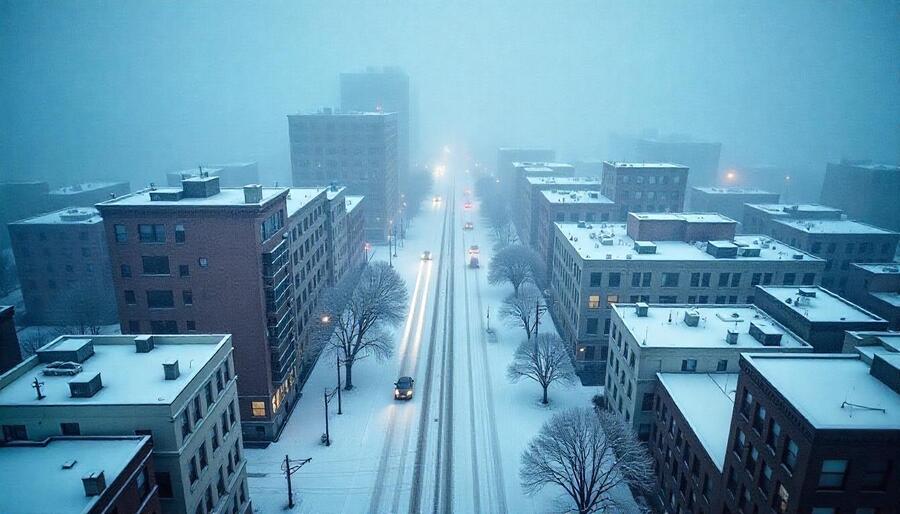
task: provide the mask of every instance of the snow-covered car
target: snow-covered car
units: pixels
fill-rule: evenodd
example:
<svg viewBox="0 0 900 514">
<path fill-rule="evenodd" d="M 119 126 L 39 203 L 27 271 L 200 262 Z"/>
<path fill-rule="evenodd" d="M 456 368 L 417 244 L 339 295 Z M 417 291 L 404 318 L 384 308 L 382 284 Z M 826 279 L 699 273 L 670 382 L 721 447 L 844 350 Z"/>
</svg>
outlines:
<svg viewBox="0 0 900 514">
<path fill-rule="evenodd" d="M 74 362 L 55 361 L 46 365 L 42 372 L 44 375 L 51 376 L 71 376 L 76 375 L 84 369 L 81 364 Z"/>
<path fill-rule="evenodd" d="M 469 222 L 465 222 L 463 229 L 466 230 L 470 230 L 474 229 L 474 225 L 472 221 L 471 223 L 469 220 Z"/>
<path fill-rule="evenodd" d="M 441 197 L 439 196 L 434 196 L 433 199 L 433 203 L 437 204 L 441 202 Z"/>
<path fill-rule="evenodd" d="M 395 384 L 394 393 L 394 399 L 399 400 L 408 400 L 412 399 L 413 393 L 413 387 L 414 379 L 408 376 L 404 376 L 399 378 Z"/>
<path fill-rule="evenodd" d="M 421 260 L 425 261 L 432 260 L 432 256 L 431 251 L 425 251 L 422 253 Z"/>
</svg>

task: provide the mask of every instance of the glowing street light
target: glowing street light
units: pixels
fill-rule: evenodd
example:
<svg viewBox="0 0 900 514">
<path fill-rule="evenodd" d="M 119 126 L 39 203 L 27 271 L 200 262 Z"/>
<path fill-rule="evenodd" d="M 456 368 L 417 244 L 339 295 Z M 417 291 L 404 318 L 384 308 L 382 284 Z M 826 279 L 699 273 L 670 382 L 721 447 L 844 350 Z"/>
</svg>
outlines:
<svg viewBox="0 0 900 514">
<path fill-rule="evenodd" d="M 729 171 L 726 173 L 726 177 L 729 181 L 733 181 L 736 177 L 736 173 L 733 171 Z"/>
</svg>

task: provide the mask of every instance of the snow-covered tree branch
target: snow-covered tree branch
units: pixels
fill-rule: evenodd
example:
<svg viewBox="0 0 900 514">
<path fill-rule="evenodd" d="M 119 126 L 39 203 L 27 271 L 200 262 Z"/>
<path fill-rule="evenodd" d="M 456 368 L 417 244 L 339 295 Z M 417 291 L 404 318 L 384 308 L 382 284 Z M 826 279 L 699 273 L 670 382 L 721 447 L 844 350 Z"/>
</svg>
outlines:
<svg viewBox="0 0 900 514">
<path fill-rule="evenodd" d="M 514 355 L 514 361 L 508 366 L 507 375 L 511 382 L 516 382 L 524 378 L 535 381 L 543 388 L 542 403 L 548 404 L 548 387 L 555 382 L 573 384 L 576 376 L 571 361 L 571 357 L 564 343 L 558 336 L 551 334 L 539 334 L 521 343 Z"/>
</svg>

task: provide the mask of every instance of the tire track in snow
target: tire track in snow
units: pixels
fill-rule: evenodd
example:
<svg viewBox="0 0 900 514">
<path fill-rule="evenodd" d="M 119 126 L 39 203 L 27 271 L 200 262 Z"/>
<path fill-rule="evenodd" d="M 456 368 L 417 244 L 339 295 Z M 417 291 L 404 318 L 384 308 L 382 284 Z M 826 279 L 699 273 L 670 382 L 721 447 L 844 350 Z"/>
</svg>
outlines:
<svg viewBox="0 0 900 514">
<path fill-rule="evenodd" d="M 463 278 L 465 305 L 465 327 L 468 381 L 467 386 L 468 390 L 471 452 L 472 472 L 472 483 L 474 512 L 479 513 L 481 508 L 480 489 L 480 479 L 478 465 L 478 452 L 477 445 L 478 441 L 476 429 L 476 415 L 473 372 L 470 302 L 468 282 L 468 272 L 463 270 Z M 462 236 L 464 250 L 466 245 L 465 238 L 465 232 Z M 462 266 L 466 267 L 465 259 Z"/>
</svg>

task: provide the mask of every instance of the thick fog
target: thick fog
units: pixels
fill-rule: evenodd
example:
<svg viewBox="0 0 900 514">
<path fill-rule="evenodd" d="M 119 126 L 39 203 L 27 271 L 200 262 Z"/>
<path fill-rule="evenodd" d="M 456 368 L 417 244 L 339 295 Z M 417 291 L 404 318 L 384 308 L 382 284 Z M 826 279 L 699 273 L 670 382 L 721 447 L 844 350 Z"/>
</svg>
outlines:
<svg viewBox="0 0 900 514">
<path fill-rule="evenodd" d="M 162 178 L 165 172 L 214 161 L 258 160 L 265 180 L 290 181 L 286 114 L 339 104 L 339 72 L 363 70 L 367 65 L 398 65 L 409 74 L 418 112 L 418 158 L 426 158 L 445 143 L 492 162 L 498 145 L 537 145 L 556 148 L 561 159 L 618 158 L 607 150 L 609 132 L 633 133 L 648 128 L 722 142 L 722 166 L 779 165 L 822 173 L 827 159 L 866 158 L 894 163 L 900 161 L 900 85 L 900 4 L 893 2 L 672 2 L 653 2 L 307 2 L 38 2 L 14 1 L 0 3 L 0 173 L 4 178 L 40 178 L 59 184 L 81 179 L 114 178 L 131 179 L 133 189 Z"/>
</svg>

